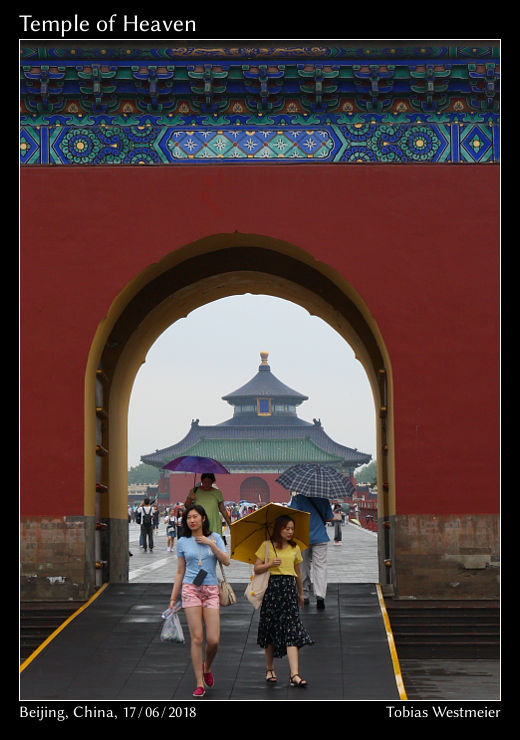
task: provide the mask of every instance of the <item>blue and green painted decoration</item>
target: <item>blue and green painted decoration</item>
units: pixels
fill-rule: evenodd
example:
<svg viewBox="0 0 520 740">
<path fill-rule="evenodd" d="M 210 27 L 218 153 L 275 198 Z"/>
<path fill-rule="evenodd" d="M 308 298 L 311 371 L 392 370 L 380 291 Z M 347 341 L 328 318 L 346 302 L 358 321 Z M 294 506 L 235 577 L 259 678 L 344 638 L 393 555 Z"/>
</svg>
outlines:
<svg viewBox="0 0 520 740">
<path fill-rule="evenodd" d="M 150 49 L 21 47 L 21 99 L 20 160 L 22 165 L 159 165 L 205 163 L 436 163 L 484 164 L 500 162 L 499 109 L 499 55 L 497 47 L 426 47 L 372 48 L 288 46 L 263 48 L 165 47 Z"/>
</svg>

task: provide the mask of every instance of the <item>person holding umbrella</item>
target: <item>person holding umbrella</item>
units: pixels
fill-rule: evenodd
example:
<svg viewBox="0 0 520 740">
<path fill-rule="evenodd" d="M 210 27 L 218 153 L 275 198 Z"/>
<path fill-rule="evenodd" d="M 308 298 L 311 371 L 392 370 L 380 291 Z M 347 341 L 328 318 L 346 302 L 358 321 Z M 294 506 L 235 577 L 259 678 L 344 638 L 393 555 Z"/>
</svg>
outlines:
<svg viewBox="0 0 520 740">
<path fill-rule="evenodd" d="M 303 552 L 302 573 L 302 578 L 304 594 L 304 603 L 308 604 L 311 591 L 313 591 L 316 598 L 316 607 L 320 610 L 325 609 L 325 601 L 327 590 L 328 570 L 327 566 L 329 537 L 327 533 L 326 523 L 333 520 L 333 512 L 327 499 L 296 494 L 291 499 L 288 507 L 302 511 L 306 511 L 310 514 L 309 537 L 309 547 Z"/>
<path fill-rule="evenodd" d="M 191 455 L 184 455 L 170 461 L 164 465 L 162 469 L 180 472 L 194 472 L 193 487 L 186 498 L 185 507 L 195 503 L 201 505 L 205 510 L 207 514 L 211 531 L 222 534 L 221 515 L 229 526 L 230 522 L 229 515 L 225 507 L 222 492 L 213 486 L 215 479 L 214 473 L 229 474 L 229 470 L 218 461 L 210 457 Z M 201 485 L 195 486 L 196 475 L 201 472 Z"/>
<path fill-rule="evenodd" d="M 313 588 L 317 601 L 317 608 L 321 610 L 325 609 L 325 600 L 327 588 L 327 560 L 329 539 L 326 528 L 326 522 L 332 521 L 334 516 L 330 504 L 331 499 L 352 494 L 353 486 L 348 478 L 335 469 L 317 464 L 307 463 L 293 466 L 286 470 L 276 481 L 293 493 L 289 506 L 294 509 L 310 513 L 309 538 L 309 547 L 305 551 L 302 566 L 304 595 L 305 603 L 308 603 L 311 588 Z"/>
<path fill-rule="evenodd" d="M 201 485 L 191 489 L 185 501 L 185 507 L 189 507 L 193 504 L 197 504 L 203 507 L 208 517 L 209 525 L 211 531 L 222 535 L 222 516 L 229 527 L 231 522 L 228 512 L 225 506 L 222 492 L 217 488 L 213 487 L 215 480 L 215 475 L 212 473 L 201 473 Z"/>
<path fill-rule="evenodd" d="M 302 556 L 299 545 L 293 540 L 295 529 L 294 519 L 287 515 L 282 515 L 276 519 L 271 538 L 263 543 L 256 552 L 255 575 L 270 571 L 268 586 L 262 601 L 258 630 L 257 644 L 264 648 L 266 664 L 266 680 L 270 683 L 275 683 L 277 678 L 274 668 L 274 659 L 287 655 L 290 669 L 290 685 L 304 689 L 308 683 L 299 675 L 298 661 L 299 649 L 305 645 L 311 645 L 315 643 L 301 622 L 299 606 L 303 606 L 303 592 L 300 565 Z M 265 554 L 268 542 L 268 558 L 265 562 Z"/>
</svg>

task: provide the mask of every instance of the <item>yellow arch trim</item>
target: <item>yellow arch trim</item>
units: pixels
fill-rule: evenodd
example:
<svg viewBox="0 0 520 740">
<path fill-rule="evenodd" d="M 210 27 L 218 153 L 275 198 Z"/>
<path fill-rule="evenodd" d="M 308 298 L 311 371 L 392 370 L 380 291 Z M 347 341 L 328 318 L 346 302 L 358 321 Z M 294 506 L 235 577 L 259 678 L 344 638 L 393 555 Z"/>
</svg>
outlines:
<svg viewBox="0 0 520 740">
<path fill-rule="evenodd" d="M 282 277 L 271 270 L 264 273 L 257 268 L 216 272 L 210 275 L 194 274 L 191 283 L 174 290 L 159 303 L 139 317 L 139 321 L 129 334 L 118 358 L 112 379 L 109 397 L 109 464 L 107 505 L 101 513 L 103 517 L 127 520 L 127 435 L 128 405 L 135 377 L 149 349 L 161 333 L 179 319 L 201 306 L 224 297 L 247 293 L 271 295 L 294 302 L 325 321 L 349 343 L 365 370 L 373 391 L 376 420 L 381 408 L 380 380 L 363 340 L 349 322 L 349 317 L 308 286 L 298 282 L 298 275 Z M 380 496 L 384 503 L 379 509 L 384 516 L 395 514 L 395 480 L 393 450 L 392 383 L 390 360 L 379 329 L 366 304 L 351 284 L 332 268 L 291 244 L 263 235 L 240 234 L 236 232 L 207 237 L 175 250 L 156 263 L 151 264 L 129 282 L 112 303 L 105 318 L 100 322 L 91 346 L 85 376 L 85 421 L 84 510 L 86 516 L 93 516 L 95 503 L 95 450 L 96 440 L 95 391 L 96 373 L 106 344 L 116 324 L 132 300 L 144 293 L 151 282 L 177 267 L 182 271 L 192 258 L 211 257 L 211 253 L 231 249 L 268 250 L 272 254 L 291 258 L 295 263 L 324 277 L 355 306 L 377 346 L 385 367 L 388 396 L 385 400 L 388 454 L 378 454 L 378 480 L 383 481 L 382 467 L 384 459 L 388 489 L 384 496 L 380 488 Z M 378 451 L 383 449 L 380 427 L 377 423 Z"/>
</svg>

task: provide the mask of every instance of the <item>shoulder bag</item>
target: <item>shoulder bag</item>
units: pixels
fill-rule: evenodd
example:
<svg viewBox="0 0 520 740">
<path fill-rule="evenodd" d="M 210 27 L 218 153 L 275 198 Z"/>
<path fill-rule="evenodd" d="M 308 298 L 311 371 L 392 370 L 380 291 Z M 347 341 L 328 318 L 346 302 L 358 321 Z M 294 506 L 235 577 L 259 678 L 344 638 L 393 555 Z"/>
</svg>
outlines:
<svg viewBox="0 0 520 740">
<path fill-rule="evenodd" d="M 270 571 L 266 570 L 264 573 L 256 574 L 254 576 L 246 588 L 244 594 L 250 603 L 257 609 L 259 608 L 261 604 L 269 583 Z M 265 541 L 265 554 L 264 563 L 268 563 L 269 546 L 269 542 Z"/>
<path fill-rule="evenodd" d="M 222 580 L 219 579 L 218 587 L 219 589 L 219 600 L 222 607 L 228 606 L 236 603 L 237 599 L 233 589 L 231 585 L 227 580 L 221 563 L 219 562 L 220 567 L 222 575 Z"/>
<path fill-rule="evenodd" d="M 219 564 L 222 576 L 222 580 L 218 579 L 219 598 L 220 606 L 225 607 L 236 603 L 237 599 L 231 584 L 227 581 L 222 564 L 219 560 Z M 216 542 L 214 538 L 212 539 Z"/>
</svg>

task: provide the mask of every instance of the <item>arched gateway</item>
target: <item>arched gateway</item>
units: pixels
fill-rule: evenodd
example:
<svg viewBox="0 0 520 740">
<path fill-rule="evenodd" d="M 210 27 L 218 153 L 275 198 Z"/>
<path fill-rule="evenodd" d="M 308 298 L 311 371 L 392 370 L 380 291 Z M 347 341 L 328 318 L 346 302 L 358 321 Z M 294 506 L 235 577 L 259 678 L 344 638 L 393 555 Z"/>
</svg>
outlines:
<svg viewBox="0 0 520 740">
<path fill-rule="evenodd" d="M 498 592 L 499 516 L 498 292 L 499 187 L 498 50 L 491 42 L 447 46 L 368 44 L 362 48 L 284 45 L 244 50 L 221 47 L 126 49 L 108 42 L 103 48 L 21 45 L 22 116 L 20 141 L 21 173 L 21 594 L 25 600 L 86 599 L 101 581 L 127 579 L 127 412 L 132 383 L 149 347 L 164 329 L 197 307 L 226 296 L 250 292 L 291 299 L 328 322 L 351 344 L 371 383 L 377 420 L 380 580 L 387 592 L 402 598 L 495 599 Z"/>
<path fill-rule="evenodd" d="M 98 538 L 103 542 L 101 559 L 110 562 L 110 578 L 117 572 L 118 580 L 125 577 L 128 565 L 127 548 L 120 544 L 126 542 L 127 478 L 127 415 L 129 399 L 136 374 L 153 342 L 172 323 L 209 300 L 246 292 L 267 294 L 291 300 L 327 321 L 348 341 L 365 368 L 374 393 L 376 407 L 380 409 L 378 437 L 381 448 L 381 516 L 388 518 L 391 514 L 389 454 L 391 430 L 389 370 L 382 341 L 362 302 L 338 275 L 334 282 L 329 270 L 323 271 L 299 249 L 272 239 L 234 234 L 210 238 L 183 251 L 187 255 L 199 253 L 178 263 L 179 253 L 174 253 L 154 267 L 152 275 L 141 276 L 128 288 L 123 302 L 114 304 L 111 332 L 106 321 L 100 328 L 91 350 L 91 371 L 87 374 L 86 397 L 87 442 L 85 457 L 90 450 L 90 481 L 85 488 L 91 492 L 90 505 L 109 525 L 106 532 L 99 531 Z M 390 538 L 385 537 L 386 549 L 381 551 L 381 563 L 390 558 Z M 383 565 L 383 574 L 390 584 L 391 570 Z M 106 499 L 110 502 L 109 510 L 102 510 Z M 257 245 L 253 246 L 232 246 L 245 242 Z M 92 413 L 94 395 L 98 411 Z"/>
</svg>

